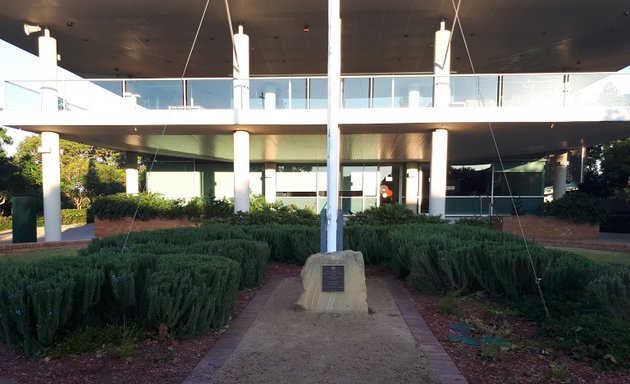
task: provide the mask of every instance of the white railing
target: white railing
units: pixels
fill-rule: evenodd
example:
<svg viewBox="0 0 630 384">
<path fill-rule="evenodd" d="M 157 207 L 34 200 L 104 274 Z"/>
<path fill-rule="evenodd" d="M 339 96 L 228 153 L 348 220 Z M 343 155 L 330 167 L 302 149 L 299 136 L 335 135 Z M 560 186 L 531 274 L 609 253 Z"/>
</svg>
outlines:
<svg viewBox="0 0 630 384">
<path fill-rule="evenodd" d="M 449 106 L 453 108 L 550 107 L 615 107 L 630 106 L 630 73 L 556 73 L 457 75 L 450 75 L 451 101 Z M 158 79 L 101 79 L 56 81 L 60 110 L 127 110 L 140 109 L 164 110 L 233 109 L 233 86 L 231 78 L 190 78 L 184 79 L 162 78 Z M 433 104 L 433 76 L 424 74 L 381 74 L 342 76 L 341 100 L 343 109 L 416 108 L 431 108 Z M 327 108 L 327 79 L 323 76 L 298 76 L 294 77 L 252 77 L 249 83 L 250 109 L 285 109 L 289 110 L 322 109 Z M 39 109 L 42 81 L 8 81 L 3 82 L 0 110 L 19 111 Z"/>
</svg>

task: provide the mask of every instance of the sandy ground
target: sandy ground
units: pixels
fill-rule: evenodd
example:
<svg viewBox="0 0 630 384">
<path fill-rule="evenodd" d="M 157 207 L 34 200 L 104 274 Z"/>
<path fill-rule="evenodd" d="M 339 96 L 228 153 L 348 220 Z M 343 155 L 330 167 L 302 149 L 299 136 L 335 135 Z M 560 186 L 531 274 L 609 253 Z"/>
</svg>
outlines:
<svg viewBox="0 0 630 384">
<path fill-rule="evenodd" d="M 429 370 L 427 361 L 403 319 L 388 289 L 380 279 L 367 279 L 368 302 L 373 314 L 322 314 L 294 311 L 293 307 L 302 289 L 300 278 L 286 278 L 280 284 L 248 331 L 224 365 L 214 374 L 213 383 L 219 384 L 312 383 L 436 383 Z"/>
</svg>

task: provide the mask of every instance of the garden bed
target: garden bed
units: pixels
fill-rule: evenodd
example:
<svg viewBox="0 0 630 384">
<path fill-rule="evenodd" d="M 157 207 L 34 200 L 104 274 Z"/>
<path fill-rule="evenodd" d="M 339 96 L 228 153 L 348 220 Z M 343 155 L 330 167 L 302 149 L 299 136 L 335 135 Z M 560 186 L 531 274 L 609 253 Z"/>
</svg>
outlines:
<svg viewBox="0 0 630 384">
<path fill-rule="evenodd" d="M 147 231 L 159 229 L 163 229 L 187 227 L 193 227 L 197 225 L 189 220 L 187 217 L 170 219 L 161 218 L 157 218 L 145 220 L 135 219 L 134 221 L 132 217 L 125 217 L 118 219 L 102 219 L 95 216 L 94 227 L 95 236 L 100 238 L 103 237 L 114 236 L 130 232 Z"/>
<path fill-rule="evenodd" d="M 552 240 L 555 241 L 586 241 L 599 239 L 599 225 L 574 223 L 553 217 L 547 217 L 531 215 L 517 217 L 515 216 L 498 216 L 492 218 L 495 228 L 503 232 L 510 233 L 520 237 L 521 235 L 521 229 L 519 225 L 519 220 L 526 238 L 530 240 L 543 242 Z"/>
</svg>

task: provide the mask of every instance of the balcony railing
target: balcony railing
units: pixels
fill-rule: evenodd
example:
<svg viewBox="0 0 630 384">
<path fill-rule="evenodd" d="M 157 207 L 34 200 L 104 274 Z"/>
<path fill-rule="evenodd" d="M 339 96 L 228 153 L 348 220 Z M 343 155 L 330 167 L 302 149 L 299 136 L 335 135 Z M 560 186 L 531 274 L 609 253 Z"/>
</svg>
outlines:
<svg viewBox="0 0 630 384">
<path fill-rule="evenodd" d="M 546 107 L 554 108 L 571 107 L 613 107 L 630 106 L 630 73 L 565 73 L 450 75 L 451 97 L 449 107 L 456 108 Z M 229 78 L 191 78 L 187 79 L 130 79 L 56 80 L 60 110 L 124 110 L 213 109 L 233 109 L 233 80 Z M 434 77 L 430 75 L 370 75 L 366 76 L 342 76 L 341 108 L 347 109 L 416 108 L 433 108 L 433 89 Z M 249 83 L 249 108 L 289 110 L 322 109 L 327 108 L 327 78 L 322 76 L 304 77 L 252 77 Z M 40 110 L 40 91 L 44 85 L 42 81 L 20 81 L 0 81 L 0 110 L 19 111 Z M 50 87 L 51 81 L 46 81 L 45 86 Z"/>
</svg>

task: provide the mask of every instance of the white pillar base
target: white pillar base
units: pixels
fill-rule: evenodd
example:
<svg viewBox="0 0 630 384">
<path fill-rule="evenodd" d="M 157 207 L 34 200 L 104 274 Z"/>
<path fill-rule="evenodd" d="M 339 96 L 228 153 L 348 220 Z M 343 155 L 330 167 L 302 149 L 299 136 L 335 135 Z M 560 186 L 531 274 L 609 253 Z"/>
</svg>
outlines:
<svg viewBox="0 0 630 384">
<path fill-rule="evenodd" d="M 418 202 L 420 179 L 420 175 L 418 163 L 412 162 L 408 162 L 406 165 L 406 182 L 405 199 L 405 203 L 406 207 L 415 213 L 419 213 L 419 206 Z"/>
<path fill-rule="evenodd" d="M 59 135 L 54 132 L 41 132 L 42 146 L 38 149 L 42 156 L 42 181 L 44 210 L 45 232 L 45 241 L 61 241 L 61 208 L 60 185 L 60 156 Z"/>
<path fill-rule="evenodd" d="M 436 129 L 432 135 L 432 147 L 430 173 L 429 215 L 436 215 L 445 216 L 446 194 L 447 170 L 448 131 L 444 129 Z"/>
<path fill-rule="evenodd" d="M 268 203 L 272 204 L 276 202 L 276 163 L 265 163 L 265 169 L 264 173 L 265 181 L 265 198 Z"/>
<path fill-rule="evenodd" d="M 236 131 L 233 136 L 234 138 L 234 199 L 235 203 L 234 208 L 234 212 L 249 212 L 250 201 L 249 198 L 249 170 L 250 166 L 249 145 L 249 133 L 245 131 Z"/>
<path fill-rule="evenodd" d="M 126 155 L 125 171 L 126 175 L 126 194 L 139 194 L 139 183 L 138 160 L 138 154 L 131 152 L 127 152 Z"/>
<path fill-rule="evenodd" d="M 553 179 L 553 183 L 554 187 L 553 192 L 553 200 L 561 199 L 560 198 L 565 195 L 566 191 L 567 168 L 568 164 L 568 154 L 566 153 L 555 155 L 555 163 Z"/>
</svg>

